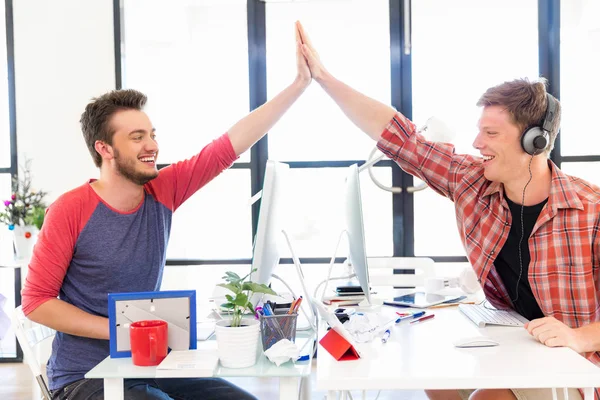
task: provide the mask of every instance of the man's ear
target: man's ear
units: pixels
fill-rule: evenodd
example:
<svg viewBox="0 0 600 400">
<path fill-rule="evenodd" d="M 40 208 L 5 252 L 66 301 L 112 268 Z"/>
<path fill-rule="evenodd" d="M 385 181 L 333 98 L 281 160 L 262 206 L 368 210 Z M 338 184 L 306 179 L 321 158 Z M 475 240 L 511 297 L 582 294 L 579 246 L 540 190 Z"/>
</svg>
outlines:
<svg viewBox="0 0 600 400">
<path fill-rule="evenodd" d="M 99 153 L 103 160 L 112 160 L 114 157 L 114 151 L 112 146 L 102 141 L 98 140 L 95 143 L 95 150 Z"/>
</svg>

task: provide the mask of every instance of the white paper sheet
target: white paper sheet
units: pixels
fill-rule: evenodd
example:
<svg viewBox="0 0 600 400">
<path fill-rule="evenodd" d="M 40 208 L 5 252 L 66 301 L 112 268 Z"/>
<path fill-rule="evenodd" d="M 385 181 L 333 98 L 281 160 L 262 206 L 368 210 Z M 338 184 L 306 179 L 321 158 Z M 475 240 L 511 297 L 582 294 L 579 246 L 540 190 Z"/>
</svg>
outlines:
<svg viewBox="0 0 600 400">
<path fill-rule="evenodd" d="M 203 349 L 199 350 L 171 351 L 163 361 L 157 366 L 157 370 L 185 370 L 193 372 L 193 376 L 202 377 L 208 377 L 213 376 L 214 371 L 218 363 L 218 354 L 216 349 Z"/>
</svg>

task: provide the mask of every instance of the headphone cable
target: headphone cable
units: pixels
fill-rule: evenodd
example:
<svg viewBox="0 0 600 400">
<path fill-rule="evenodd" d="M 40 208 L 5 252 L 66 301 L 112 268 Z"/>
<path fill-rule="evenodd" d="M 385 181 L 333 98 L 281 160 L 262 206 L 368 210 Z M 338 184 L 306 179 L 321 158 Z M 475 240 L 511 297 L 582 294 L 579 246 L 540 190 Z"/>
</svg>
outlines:
<svg viewBox="0 0 600 400">
<path fill-rule="evenodd" d="M 526 189 L 532 180 L 532 176 L 531 165 L 535 153 L 531 155 L 531 157 L 528 166 L 529 175 L 529 179 L 525 185 L 523 189 L 521 206 L 520 215 L 521 235 L 518 246 L 519 264 L 520 268 L 515 290 L 516 291 L 516 295 L 515 299 L 511 299 L 513 304 L 517 302 L 519 298 L 519 286 L 522 275 L 523 270 L 522 253 L 522 244 L 524 237 L 524 209 L 525 195 Z"/>
</svg>

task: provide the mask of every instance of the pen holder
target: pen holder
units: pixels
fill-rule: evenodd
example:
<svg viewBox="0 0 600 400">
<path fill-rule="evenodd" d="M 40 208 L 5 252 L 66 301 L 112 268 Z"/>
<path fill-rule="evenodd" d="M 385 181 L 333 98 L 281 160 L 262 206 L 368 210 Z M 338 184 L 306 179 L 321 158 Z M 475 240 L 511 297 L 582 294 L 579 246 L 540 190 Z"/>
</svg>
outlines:
<svg viewBox="0 0 600 400">
<path fill-rule="evenodd" d="M 285 338 L 295 343 L 296 332 L 296 328 L 298 313 L 293 314 L 281 314 L 269 316 L 260 315 L 260 326 L 263 348 L 264 351 L 268 350 L 272 345 Z"/>
</svg>

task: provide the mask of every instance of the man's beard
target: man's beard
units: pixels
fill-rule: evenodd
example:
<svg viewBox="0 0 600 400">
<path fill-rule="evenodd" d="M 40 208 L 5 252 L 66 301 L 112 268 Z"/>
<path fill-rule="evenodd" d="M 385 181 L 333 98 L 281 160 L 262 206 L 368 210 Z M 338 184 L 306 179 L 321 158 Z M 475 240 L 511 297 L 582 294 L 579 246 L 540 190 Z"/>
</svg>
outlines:
<svg viewBox="0 0 600 400">
<path fill-rule="evenodd" d="M 128 159 L 122 160 L 117 149 L 114 149 L 115 153 L 114 156 L 116 163 L 117 172 L 124 177 L 134 183 L 140 185 L 144 185 L 158 176 L 158 171 L 143 173 L 136 170 L 135 161 Z"/>
</svg>

